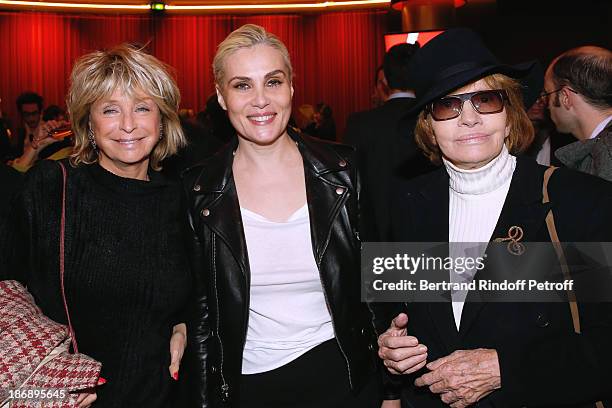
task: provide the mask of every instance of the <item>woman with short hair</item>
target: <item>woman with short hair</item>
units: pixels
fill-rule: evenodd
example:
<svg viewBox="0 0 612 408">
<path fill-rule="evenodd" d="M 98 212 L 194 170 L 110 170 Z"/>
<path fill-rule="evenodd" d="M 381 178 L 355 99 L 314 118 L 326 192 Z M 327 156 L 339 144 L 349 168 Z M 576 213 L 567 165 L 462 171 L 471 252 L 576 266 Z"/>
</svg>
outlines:
<svg viewBox="0 0 612 408">
<path fill-rule="evenodd" d="M 25 184 L 14 203 L 7 228 L 0 233 L 0 279 L 17 279 L 25 283 L 44 313 L 54 320 L 64 324 L 68 322 L 62 299 L 59 274 L 59 246 L 61 231 L 62 206 L 65 205 L 65 268 L 64 289 L 68 309 L 80 351 L 100 361 L 106 384 L 80 396 L 81 406 L 89 406 L 97 398 L 95 407 L 170 407 L 175 403 L 178 367 L 185 343 L 184 310 L 190 294 L 191 276 L 182 239 L 180 187 L 164 178 L 159 172 L 162 160 L 185 144 L 178 117 L 179 91 L 166 66 L 143 50 L 125 44 L 106 51 L 97 51 L 81 57 L 73 68 L 67 102 L 75 138 L 75 151 L 70 160 L 60 161 L 67 173 L 64 185 L 61 167 L 54 161 L 41 161 L 27 173 Z M 65 202 L 61 195 L 65 187 Z"/>
<path fill-rule="evenodd" d="M 372 352 L 374 337 L 367 308 L 360 302 L 359 244 L 357 226 L 357 201 L 359 190 L 352 150 L 346 146 L 327 143 L 307 136 L 288 126 L 293 97 L 293 72 L 286 47 L 278 38 L 256 25 L 246 25 L 231 33 L 219 46 L 213 65 L 219 103 L 226 110 L 237 135 L 226 148 L 186 173 L 184 180 L 190 203 L 190 219 L 195 237 L 193 258 L 200 267 L 196 272 L 200 313 L 191 332 L 199 360 L 199 406 L 226 407 L 370 407 L 378 404 Z"/>
</svg>

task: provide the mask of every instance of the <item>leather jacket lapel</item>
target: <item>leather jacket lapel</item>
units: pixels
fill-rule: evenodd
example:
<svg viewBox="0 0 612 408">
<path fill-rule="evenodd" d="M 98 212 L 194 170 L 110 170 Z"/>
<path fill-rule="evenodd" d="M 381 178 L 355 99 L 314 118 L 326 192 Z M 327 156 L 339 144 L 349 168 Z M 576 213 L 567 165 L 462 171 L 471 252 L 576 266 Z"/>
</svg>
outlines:
<svg viewBox="0 0 612 408">
<path fill-rule="evenodd" d="M 235 140 L 214 156 L 203 169 L 194 186 L 196 206 L 200 213 L 196 214 L 202 222 L 208 225 L 226 244 L 238 262 L 242 272 L 248 280 L 248 261 L 246 243 L 243 230 L 242 220 L 237 193 L 232 173 L 233 154 L 237 145 L 237 140 Z"/>
<path fill-rule="evenodd" d="M 334 180 L 328 180 L 311 172 L 306 171 L 306 187 L 307 191 L 311 234 L 314 254 L 317 265 L 320 266 L 330 235 L 333 223 L 348 196 L 349 189 L 344 185 L 338 183 Z"/>
<path fill-rule="evenodd" d="M 329 240 L 332 226 L 340 210 L 352 192 L 356 193 L 350 181 L 348 171 L 352 165 L 336 155 L 331 154 L 331 150 L 324 150 L 304 139 L 300 138 L 298 132 L 289 129 L 289 134 L 296 143 L 302 156 L 304 164 L 306 191 L 309 211 L 312 244 L 316 262 L 319 267 Z"/>
<path fill-rule="evenodd" d="M 324 254 L 335 218 L 351 193 L 355 192 L 348 173 L 353 164 L 347 162 L 329 149 L 322 149 L 317 145 L 301 137 L 299 133 L 290 128 L 288 132 L 291 138 L 296 142 L 304 161 L 305 181 L 310 220 L 313 250 L 318 266 Z M 228 246 L 239 263 L 248 283 L 249 273 L 248 255 L 237 193 L 232 172 L 233 154 L 239 142 L 235 139 L 209 161 L 193 186 L 199 214 L 195 214 L 215 232 Z"/>
</svg>

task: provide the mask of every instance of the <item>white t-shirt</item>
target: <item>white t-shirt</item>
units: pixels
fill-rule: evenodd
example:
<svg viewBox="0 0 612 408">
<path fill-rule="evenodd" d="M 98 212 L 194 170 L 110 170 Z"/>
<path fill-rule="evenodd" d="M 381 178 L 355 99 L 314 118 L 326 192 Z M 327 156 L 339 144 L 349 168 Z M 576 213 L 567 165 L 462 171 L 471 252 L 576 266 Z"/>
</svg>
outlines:
<svg viewBox="0 0 612 408">
<path fill-rule="evenodd" d="M 472 170 L 461 169 L 444 159 L 444 164 L 449 175 L 449 228 L 450 256 L 454 258 L 461 257 L 478 257 L 482 256 L 493 233 L 503 207 L 511 182 L 516 165 L 516 157 L 509 154 L 504 144 L 501 153 L 489 163 L 480 168 Z M 459 330 L 463 307 L 468 292 L 463 291 L 451 292 L 453 314 L 457 329 Z M 450 277 L 452 282 L 471 282 L 476 274 L 476 268 L 466 269 L 460 273 L 455 271 L 451 272 Z"/>
<path fill-rule="evenodd" d="M 318 269 L 315 260 L 312 245 L 308 208 L 305 204 L 285 222 L 273 222 L 254 212 L 241 208 L 241 212 L 249 260 L 251 276 L 248 329 L 243 356 L 242 374 L 252 374 L 273 370 L 294 360 L 318 345 L 335 337 L 330 313 L 327 306 Z"/>
</svg>

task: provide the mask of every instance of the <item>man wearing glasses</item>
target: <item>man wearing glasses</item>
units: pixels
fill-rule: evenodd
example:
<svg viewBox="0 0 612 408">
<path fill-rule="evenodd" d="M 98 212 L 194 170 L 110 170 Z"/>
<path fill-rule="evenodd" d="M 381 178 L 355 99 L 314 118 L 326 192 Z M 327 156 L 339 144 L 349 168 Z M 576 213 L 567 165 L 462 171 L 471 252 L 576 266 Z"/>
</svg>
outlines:
<svg viewBox="0 0 612 408">
<path fill-rule="evenodd" d="M 543 97 L 550 112 L 550 116 L 558 131 L 572 134 L 579 140 L 557 150 L 554 155 L 567 167 L 598 176 L 612 182 L 612 52 L 608 49 L 592 46 L 585 46 L 569 50 L 554 59 L 546 71 Z"/>
<path fill-rule="evenodd" d="M 29 145 L 33 139 L 33 136 L 37 134 L 38 127 L 40 126 L 43 106 L 43 98 L 39 95 L 33 92 L 24 92 L 17 97 L 16 104 L 22 120 L 23 127 L 16 132 L 12 139 L 13 151 L 13 156 L 17 157 L 22 155 L 25 147 Z"/>
</svg>

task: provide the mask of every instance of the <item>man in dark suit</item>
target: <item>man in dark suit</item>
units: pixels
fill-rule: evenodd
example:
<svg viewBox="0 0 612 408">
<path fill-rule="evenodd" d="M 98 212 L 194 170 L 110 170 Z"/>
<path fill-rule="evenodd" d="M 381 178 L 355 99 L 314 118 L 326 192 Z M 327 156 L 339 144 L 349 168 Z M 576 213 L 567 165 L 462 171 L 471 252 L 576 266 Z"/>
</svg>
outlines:
<svg viewBox="0 0 612 408">
<path fill-rule="evenodd" d="M 376 72 L 374 79 L 374 84 L 373 91 L 371 96 L 372 106 L 377 107 L 381 106 L 388 100 L 389 96 L 389 90 L 386 78 L 385 78 L 383 65 L 382 64 L 377 67 Z"/>
<path fill-rule="evenodd" d="M 363 239 L 373 241 L 377 240 L 388 226 L 388 199 L 391 180 L 405 180 L 427 172 L 433 168 L 418 149 L 413 136 L 414 118 L 405 118 L 407 110 L 413 105 L 414 99 L 411 82 L 407 72 L 407 66 L 414 53 L 419 47 L 411 44 L 400 44 L 391 48 L 384 57 L 383 69 L 389 89 L 389 99 L 380 107 L 350 115 L 347 122 L 345 142 L 356 147 L 362 181 L 361 210 L 363 223 L 362 228 Z"/>
</svg>

